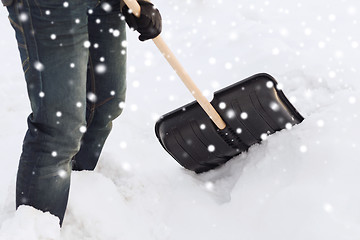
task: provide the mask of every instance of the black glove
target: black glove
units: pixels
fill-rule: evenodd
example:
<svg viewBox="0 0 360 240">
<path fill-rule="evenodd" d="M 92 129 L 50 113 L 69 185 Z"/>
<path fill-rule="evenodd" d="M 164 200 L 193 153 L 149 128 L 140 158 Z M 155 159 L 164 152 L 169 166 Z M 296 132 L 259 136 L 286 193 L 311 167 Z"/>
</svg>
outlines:
<svg viewBox="0 0 360 240">
<path fill-rule="evenodd" d="M 162 27 L 162 19 L 159 11 L 155 8 L 153 4 L 147 1 L 141 0 L 137 0 L 141 8 L 141 13 L 139 18 L 133 14 L 129 12 L 129 8 L 125 5 L 122 10 L 122 12 L 129 27 L 132 28 L 140 33 L 139 40 L 143 41 L 157 37 L 161 33 Z"/>
</svg>

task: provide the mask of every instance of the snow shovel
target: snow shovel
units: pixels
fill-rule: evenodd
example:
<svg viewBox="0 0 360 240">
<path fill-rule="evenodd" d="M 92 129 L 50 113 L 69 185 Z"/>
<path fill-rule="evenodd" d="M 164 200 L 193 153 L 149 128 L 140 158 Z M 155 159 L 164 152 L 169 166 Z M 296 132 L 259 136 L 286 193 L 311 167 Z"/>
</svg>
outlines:
<svg viewBox="0 0 360 240">
<path fill-rule="evenodd" d="M 162 116 L 155 126 L 156 135 L 164 149 L 181 165 L 185 168 L 198 173 L 204 172 L 215 168 L 223 164 L 235 156 L 247 150 L 254 144 L 259 143 L 272 133 L 290 127 L 303 121 L 302 117 L 278 87 L 276 80 L 268 74 L 263 73 L 252 76 L 214 93 L 214 97 L 211 103 L 206 99 L 160 36 L 157 36 L 153 41 L 184 83 L 197 101 L 190 103 Z M 140 16 L 140 7 L 136 0 L 123 0 L 136 16 Z"/>
</svg>

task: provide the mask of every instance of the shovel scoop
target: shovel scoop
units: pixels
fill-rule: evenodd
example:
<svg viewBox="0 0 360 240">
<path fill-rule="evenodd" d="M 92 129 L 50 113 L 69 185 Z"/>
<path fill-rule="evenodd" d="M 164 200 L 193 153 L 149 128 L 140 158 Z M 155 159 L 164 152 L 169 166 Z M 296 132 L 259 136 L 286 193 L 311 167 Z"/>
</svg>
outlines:
<svg viewBox="0 0 360 240">
<path fill-rule="evenodd" d="M 164 149 L 182 166 L 197 173 L 201 173 L 220 166 L 235 156 L 249 149 L 249 147 L 264 140 L 268 135 L 302 122 L 303 118 L 288 100 L 282 91 L 278 89 L 276 80 L 268 74 L 263 73 L 255 75 L 216 92 L 211 103 L 206 99 L 172 52 L 160 36 L 153 39 L 153 41 L 196 100 L 163 116 L 157 122 L 155 128 L 156 135 Z M 140 16 L 141 9 L 136 0 L 123 0 L 136 16 Z"/>
<path fill-rule="evenodd" d="M 249 147 L 266 139 L 268 135 L 299 123 L 304 119 L 288 100 L 282 91 L 277 88 L 277 83 L 274 78 L 267 74 L 257 74 L 214 93 L 214 97 L 211 103 L 226 123 L 225 129 L 219 129 L 202 109 L 196 101 L 173 111 L 163 116 L 156 124 L 155 128 L 157 137 L 162 145 L 172 157 L 184 167 L 197 173 L 204 172 L 217 167 L 223 164 L 235 156 L 249 149 Z"/>
</svg>

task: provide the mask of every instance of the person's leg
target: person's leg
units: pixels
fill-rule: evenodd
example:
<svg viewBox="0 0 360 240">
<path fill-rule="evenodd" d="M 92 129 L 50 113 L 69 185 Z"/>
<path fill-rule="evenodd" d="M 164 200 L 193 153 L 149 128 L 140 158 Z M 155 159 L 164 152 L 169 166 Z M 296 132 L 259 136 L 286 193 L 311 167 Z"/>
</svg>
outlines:
<svg viewBox="0 0 360 240">
<path fill-rule="evenodd" d="M 97 162 L 105 141 L 110 133 L 112 126 L 112 121 L 121 114 L 123 105 L 121 103 L 125 102 L 126 82 L 126 39 L 125 22 L 121 17 L 119 0 L 100 1 L 103 4 L 94 9 L 92 14 L 89 14 L 88 23 L 89 39 L 91 43 L 87 88 L 88 90 L 87 115 L 87 131 L 83 136 L 81 148 L 74 159 L 73 170 L 93 170 L 96 166 Z"/>
<path fill-rule="evenodd" d="M 60 218 L 60 224 L 62 223 L 67 203 L 70 183 L 71 163 L 71 158 L 78 152 L 85 125 L 86 89 L 86 75 L 88 59 L 88 50 L 83 44 L 88 40 L 87 19 L 87 4 L 97 4 L 89 1 L 77 0 L 66 2 L 62 0 L 14 0 L 14 4 L 8 7 L 10 21 L 15 30 L 23 66 L 32 112 L 28 118 L 28 129 L 23 144 L 23 150 L 20 159 L 17 177 L 16 194 L 16 206 L 29 205 L 44 211 L 48 211 Z"/>
</svg>

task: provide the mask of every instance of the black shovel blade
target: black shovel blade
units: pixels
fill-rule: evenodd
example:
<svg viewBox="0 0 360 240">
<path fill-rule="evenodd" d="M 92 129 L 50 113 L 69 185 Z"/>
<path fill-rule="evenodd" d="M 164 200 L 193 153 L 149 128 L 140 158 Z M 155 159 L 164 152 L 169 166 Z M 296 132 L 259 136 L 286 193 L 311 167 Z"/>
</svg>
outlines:
<svg viewBox="0 0 360 240">
<path fill-rule="evenodd" d="M 304 119 L 289 101 L 281 90 L 277 89 L 277 82 L 273 77 L 265 73 L 261 73 L 250 77 L 218 91 L 214 94 L 214 98 L 211 103 L 223 119 L 227 125 L 225 129 L 219 130 L 196 101 L 175 110 L 161 117 L 155 127 L 156 134 L 160 142 L 167 152 L 180 164 L 187 169 L 200 173 L 217 167 L 223 164 L 233 157 L 245 151 L 254 144 L 260 142 L 268 135 L 288 127 L 302 122 Z"/>
</svg>

